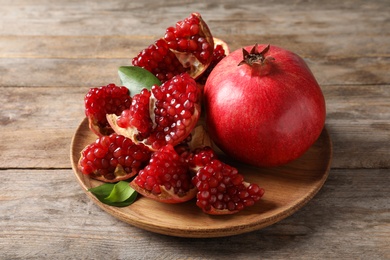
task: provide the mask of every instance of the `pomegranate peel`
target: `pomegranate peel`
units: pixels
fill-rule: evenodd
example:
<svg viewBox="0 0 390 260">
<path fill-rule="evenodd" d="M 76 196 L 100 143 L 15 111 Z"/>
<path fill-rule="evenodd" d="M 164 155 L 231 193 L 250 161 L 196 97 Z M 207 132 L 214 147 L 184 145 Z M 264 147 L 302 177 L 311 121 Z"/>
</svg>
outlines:
<svg viewBox="0 0 390 260">
<path fill-rule="evenodd" d="M 216 148 L 206 130 L 204 126 L 202 125 L 197 125 L 193 130 L 191 133 L 191 138 L 187 143 L 188 146 L 191 151 L 192 149 L 192 151 L 198 148 L 207 147 L 211 147 L 215 150 L 214 148 Z"/>
<path fill-rule="evenodd" d="M 207 129 L 212 139 L 221 150 L 231 157 L 244 163 L 262 167 L 272 167 L 282 165 L 292 161 L 303 155 L 314 143 L 318 138 L 324 126 L 326 113 L 325 100 L 320 87 L 314 76 L 303 59 L 294 53 L 273 45 L 255 45 L 236 50 L 219 62 L 208 77 L 204 90 L 204 95 Z"/>
<path fill-rule="evenodd" d="M 192 189 L 185 194 L 179 195 L 176 194 L 172 191 L 173 189 L 168 190 L 164 187 L 160 187 L 160 193 L 158 194 L 154 194 L 153 192 L 143 189 L 139 186 L 134 183 L 136 182 L 130 182 L 130 187 L 131 187 L 137 192 L 147 198 L 163 203 L 172 204 L 176 204 L 186 202 L 192 199 L 196 196 L 197 191 L 196 189 Z"/>
<path fill-rule="evenodd" d="M 114 131 L 116 133 L 120 135 L 126 136 L 126 137 L 131 139 L 134 142 L 138 144 L 139 142 L 136 137 L 138 134 L 138 130 L 135 128 L 123 128 L 118 126 L 117 121 L 119 117 L 120 116 L 118 116 L 114 114 L 107 114 L 106 116 L 108 123 L 109 121 L 110 126 Z"/>
</svg>

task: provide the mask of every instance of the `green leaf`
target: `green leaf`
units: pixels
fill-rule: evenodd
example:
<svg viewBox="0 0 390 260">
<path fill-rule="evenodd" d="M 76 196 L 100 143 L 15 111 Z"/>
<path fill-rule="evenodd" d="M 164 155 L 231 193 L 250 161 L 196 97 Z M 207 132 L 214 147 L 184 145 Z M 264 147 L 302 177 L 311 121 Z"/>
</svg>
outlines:
<svg viewBox="0 0 390 260">
<path fill-rule="evenodd" d="M 122 85 L 128 88 L 130 91 L 131 97 L 139 93 L 142 89 L 146 88 L 150 90 L 153 85 L 161 85 L 161 82 L 152 73 L 147 70 L 140 67 L 134 66 L 121 66 L 118 70 L 118 74 L 120 78 Z"/>
<path fill-rule="evenodd" d="M 101 185 L 94 188 L 90 188 L 89 191 L 95 195 L 98 200 L 105 204 L 118 207 L 122 207 L 127 206 L 131 204 L 136 200 L 137 196 L 137 192 L 129 186 L 129 183 L 125 181 L 121 181 L 115 184 L 111 183 L 105 183 Z"/>
<path fill-rule="evenodd" d="M 95 195 L 100 201 L 108 196 L 110 196 L 109 195 L 113 189 L 115 185 L 114 183 L 105 183 L 101 185 L 93 188 L 88 189 L 88 191 Z"/>
<path fill-rule="evenodd" d="M 124 201 L 122 202 L 113 202 L 105 201 L 104 203 L 111 206 L 122 207 L 128 206 L 130 205 L 136 200 L 138 193 L 130 187 L 131 191 L 132 189 L 133 191 L 130 197 Z"/>
<path fill-rule="evenodd" d="M 122 202 L 126 200 L 131 196 L 132 192 L 132 190 L 128 182 L 124 181 L 121 181 L 114 185 L 114 187 L 109 195 L 105 198 L 107 201 L 114 202 Z"/>
</svg>

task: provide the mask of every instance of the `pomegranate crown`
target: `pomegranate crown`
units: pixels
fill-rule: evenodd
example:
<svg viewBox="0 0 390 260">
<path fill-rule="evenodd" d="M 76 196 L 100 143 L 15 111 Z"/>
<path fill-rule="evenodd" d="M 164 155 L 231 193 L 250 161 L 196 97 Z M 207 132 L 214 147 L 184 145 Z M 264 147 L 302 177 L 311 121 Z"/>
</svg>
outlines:
<svg viewBox="0 0 390 260">
<path fill-rule="evenodd" d="M 274 60 L 274 58 L 270 56 L 268 56 L 266 58 L 265 54 L 269 51 L 270 47 L 269 43 L 260 53 L 258 49 L 258 44 L 256 43 L 249 53 L 245 48 L 242 49 L 243 53 L 243 60 L 237 65 L 240 66 L 246 64 L 250 66 L 259 65 L 263 65 L 269 62 Z"/>
</svg>

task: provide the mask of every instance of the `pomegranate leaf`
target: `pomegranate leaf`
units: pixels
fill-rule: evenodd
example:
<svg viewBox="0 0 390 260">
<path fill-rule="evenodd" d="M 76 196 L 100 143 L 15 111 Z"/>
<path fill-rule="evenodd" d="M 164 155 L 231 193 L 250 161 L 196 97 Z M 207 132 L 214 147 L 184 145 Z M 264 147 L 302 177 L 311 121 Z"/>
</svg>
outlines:
<svg viewBox="0 0 390 260">
<path fill-rule="evenodd" d="M 102 199 L 103 199 L 109 195 L 113 189 L 113 187 L 116 185 L 113 183 L 105 183 L 101 185 L 93 188 L 88 189 L 88 191 L 89 191 L 95 195 L 99 200 Z"/>
<path fill-rule="evenodd" d="M 122 202 L 128 199 L 132 194 L 134 190 L 130 187 L 128 182 L 122 181 L 121 181 L 114 185 L 114 186 L 111 192 L 108 197 L 104 198 L 107 200 L 113 202 Z"/>
<path fill-rule="evenodd" d="M 112 206 L 121 207 L 125 207 L 130 205 L 136 200 L 138 192 L 137 194 L 137 192 L 133 190 L 133 191 L 130 197 L 122 202 L 106 202 L 104 203 Z"/>
<path fill-rule="evenodd" d="M 118 74 L 120 78 L 122 85 L 126 87 L 130 90 L 130 95 L 133 96 L 136 94 L 140 93 L 142 89 L 147 88 L 149 91 L 153 85 L 161 85 L 161 82 L 157 78 L 157 77 L 147 70 L 140 67 L 134 66 L 121 66 L 118 70 Z"/>
<path fill-rule="evenodd" d="M 125 181 L 121 181 L 115 184 L 113 183 L 105 183 L 99 186 L 92 188 L 88 190 L 95 195 L 98 200 L 105 204 L 118 207 L 122 207 L 127 206 L 133 203 L 137 196 L 137 192 L 129 186 L 129 183 Z"/>
</svg>

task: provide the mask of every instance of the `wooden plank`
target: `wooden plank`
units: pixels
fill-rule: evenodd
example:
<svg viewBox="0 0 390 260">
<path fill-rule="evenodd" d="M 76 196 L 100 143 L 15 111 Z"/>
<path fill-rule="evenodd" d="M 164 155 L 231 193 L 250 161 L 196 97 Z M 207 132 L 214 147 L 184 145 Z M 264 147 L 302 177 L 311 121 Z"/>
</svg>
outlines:
<svg viewBox="0 0 390 260">
<path fill-rule="evenodd" d="M 119 78 L 117 72 L 119 67 L 125 65 L 131 65 L 130 59 L 111 59 L 107 60 L 103 59 L 22 59 L 0 59 L 0 78 L 1 86 L 22 87 L 38 87 L 42 86 L 47 87 L 60 88 L 68 86 L 79 88 L 85 86 L 92 87 L 106 85 L 110 83 L 119 83 Z"/>
<path fill-rule="evenodd" d="M 387 169 L 375 169 L 347 170 L 331 170 L 329 178 L 320 192 L 303 208 L 291 216 L 265 229 L 237 236 L 213 239 L 188 239 L 159 235 L 136 228 L 121 222 L 94 205 L 81 190 L 70 170 L 9 170 L 1 171 L 2 181 L 0 185 L 0 250 L 4 259 L 33 259 L 52 258 L 103 259 L 108 255 L 116 259 L 181 259 L 189 257 L 196 259 L 223 259 L 227 255 L 236 258 L 314 259 L 318 258 L 367 259 L 385 259 L 390 256 L 389 217 L 390 176 Z"/>
<path fill-rule="evenodd" d="M 2 34 L 0 38 L 0 69 L 2 86 L 42 86 L 41 80 L 44 79 L 48 86 L 78 86 L 82 84 L 98 85 L 108 83 L 116 79 L 116 70 L 119 65 L 129 65 L 132 57 L 163 34 L 165 28 L 189 14 L 172 0 L 163 17 L 146 16 L 142 17 L 129 15 L 156 3 L 147 2 L 143 5 L 118 1 L 108 4 L 89 4 L 81 5 L 75 2 L 55 4 L 45 1 L 35 1 L 31 3 L 23 4 L 23 8 L 15 8 L 22 4 L 12 2 L 4 4 L 0 26 Z M 389 82 L 389 52 L 386 43 L 390 43 L 390 36 L 387 31 L 389 12 L 389 7 L 384 1 L 356 4 L 336 2 L 331 4 L 323 3 L 317 9 L 315 3 L 297 2 L 293 8 L 283 8 L 283 2 L 276 4 L 252 1 L 251 7 L 244 12 L 236 11 L 246 7 L 234 2 L 223 5 L 205 5 L 194 4 L 204 14 L 214 35 L 223 39 L 230 45 L 232 50 L 259 42 L 279 45 L 298 53 L 306 59 L 321 85 L 332 84 L 385 84 Z M 92 7 L 94 11 L 104 13 L 104 19 L 93 16 L 88 10 Z M 165 6 L 153 6 L 156 12 Z M 50 20 L 55 13 L 56 21 Z"/>
<path fill-rule="evenodd" d="M 328 127 L 333 141 L 334 149 L 334 167 L 348 168 L 371 167 L 388 168 L 390 164 L 390 105 L 388 101 L 390 97 L 390 85 L 360 86 L 350 85 L 352 86 L 327 86 L 323 88 L 327 103 L 327 119 L 326 123 Z"/>
<path fill-rule="evenodd" d="M 33 167 L 46 168 L 70 168 L 69 153 L 71 139 L 77 127 L 84 117 L 83 99 L 89 87 L 85 85 L 77 87 L 2 87 L 0 99 L 1 108 L 0 113 L 0 123 L 2 127 L 2 135 L 0 135 L 0 164 L 2 168 L 29 168 Z M 390 99 L 390 85 L 354 85 L 348 86 L 330 85 L 322 88 L 327 102 L 327 119 L 326 123 L 334 145 L 333 168 L 354 168 L 358 167 L 371 168 L 390 168 L 390 121 L 390 108 L 388 100 Z M 15 107 L 19 103 L 23 105 Z"/>
<path fill-rule="evenodd" d="M 155 35 L 102 35 L 80 36 L 62 36 L 40 35 L 36 36 L 0 35 L 0 58 L 61 59 L 130 59 L 136 55 L 142 50 L 162 36 L 157 34 Z M 287 34 L 276 34 L 268 33 L 264 34 L 254 33 L 242 35 L 240 34 L 215 34 L 214 36 L 223 40 L 227 43 L 232 51 L 248 45 L 253 45 L 256 43 L 268 43 L 272 45 L 278 45 L 297 53 L 303 57 L 307 58 L 338 59 L 345 58 L 389 57 L 390 55 L 387 45 L 390 44 L 390 35 L 381 33 L 364 32 L 355 34 L 339 34 L 333 33 L 331 42 L 328 34 L 317 34 L 313 42 L 313 36 L 309 35 L 293 33 Z M 163 32 L 164 28 L 159 28 Z"/>
<path fill-rule="evenodd" d="M 177 0 L 160 3 L 151 0 L 142 2 L 120 1 L 111 1 L 107 3 L 95 2 L 80 3 L 76 1 L 56 2 L 45 0 L 38 1 L 9 1 L 2 4 L 1 18 L 1 27 L 4 35 L 124 35 L 132 34 L 139 35 L 161 35 L 160 25 L 164 29 L 187 16 L 194 11 L 200 12 L 211 28 L 215 28 L 216 34 L 251 34 L 255 31 L 261 35 L 271 32 L 275 34 L 291 34 L 291 32 L 308 35 L 342 33 L 347 34 L 364 31 L 369 28 L 371 32 L 381 33 L 388 30 L 389 5 L 385 0 L 372 2 L 368 2 L 363 0 L 346 2 L 333 0 L 322 3 L 302 1 L 291 2 L 286 0 L 276 2 L 251 0 L 242 3 L 231 0 L 218 3 L 188 2 L 184 5 Z"/>
<path fill-rule="evenodd" d="M 131 65 L 131 58 L 115 59 L 36 59 L 17 58 L 7 59 L 0 59 L 0 86 L 31 87 L 47 86 L 54 87 L 72 86 L 76 87 L 85 86 L 99 86 L 119 82 L 117 71 L 120 66 Z M 333 58 L 313 57 L 306 60 L 318 81 L 321 86 L 330 85 L 338 85 L 347 84 L 351 85 L 362 84 L 388 84 L 390 81 L 390 57 L 371 57 Z"/>
<path fill-rule="evenodd" d="M 2 92 L 0 99 L 1 108 L 0 113 L 0 124 L 2 128 L 2 134 L 0 137 L 0 162 L 1 168 L 30 168 L 34 167 L 41 168 L 70 168 L 69 152 L 71 139 L 79 123 L 84 117 L 83 99 L 88 90 L 87 86 L 79 89 L 75 88 L 1 88 Z M 21 104 L 16 107 L 15 104 Z"/>
</svg>

